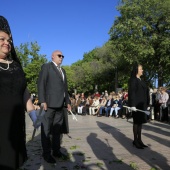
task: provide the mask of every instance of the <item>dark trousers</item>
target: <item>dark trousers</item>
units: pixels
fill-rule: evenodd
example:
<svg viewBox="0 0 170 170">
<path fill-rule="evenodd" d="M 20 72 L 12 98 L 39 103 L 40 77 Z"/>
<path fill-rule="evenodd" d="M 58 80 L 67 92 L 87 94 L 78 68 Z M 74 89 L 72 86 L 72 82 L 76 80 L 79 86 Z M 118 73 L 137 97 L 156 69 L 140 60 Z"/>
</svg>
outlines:
<svg viewBox="0 0 170 170">
<path fill-rule="evenodd" d="M 162 108 L 162 114 L 161 121 L 167 121 L 168 122 L 169 121 L 168 112 L 168 107 L 164 108 Z"/>
<path fill-rule="evenodd" d="M 161 104 L 157 102 L 156 103 L 154 106 L 154 114 L 155 120 L 160 120 L 160 108 Z"/>
<path fill-rule="evenodd" d="M 111 109 L 111 107 L 109 106 L 105 108 L 106 114 L 107 118 L 108 117 Z"/>
<path fill-rule="evenodd" d="M 60 138 L 61 134 L 61 130 L 63 122 L 63 108 L 58 109 L 54 108 L 48 108 L 46 112 L 43 117 L 41 127 L 41 140 L 43 152 L 44 157 L 45 156 L 47 156 L 51 154 L 51 150 L 56 153 L 57 152 L 60 150 L 60 146 L 61 140 Z"/>
</svg>

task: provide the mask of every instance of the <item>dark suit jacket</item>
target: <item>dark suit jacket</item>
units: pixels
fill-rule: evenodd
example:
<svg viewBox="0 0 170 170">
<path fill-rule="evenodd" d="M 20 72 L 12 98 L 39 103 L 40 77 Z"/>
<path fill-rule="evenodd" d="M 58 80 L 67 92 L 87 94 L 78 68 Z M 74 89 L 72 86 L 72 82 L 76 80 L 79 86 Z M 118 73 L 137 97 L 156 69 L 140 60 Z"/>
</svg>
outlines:
<svg viewBox="0 0 170 170">
<path fill-rule="evenodd" d="M 114 103 L 112 98 L 109 106 L 107 106 L 107 105 L 109 101 L 108 99 L 106 103 L 105 106 L 106 107 L 112 107 Z"/>
<path fill-rule="evenodd" d="M 38 83 L 38 93 L 39 103 L 43 103 L 45 102 L 47 103 L 47 107 L 58 108 L 63 107 L 64 102 L 66 104 L 64 105 L 70 104 L 70 100 L 69 99 L 67 81 L 66 74 L 64 69 L 62 69 L 62 71 L 64 75 L 64 81 L 59 71 L 52 61 L 51 63 L 44 64 L 41 69 L 39 76 Z M 65 98 L 64 96 L 65 94 Z"/>
<path fill-rule="evenodd" d="M 149 89 L 146 85 L 144 81 L 143 81 L 138 78 L 132 78 L 129 80 L 128 97 L 128 102 L 130 107 L 136 107 L 137 109 L 146 110 L 149 105 Z"/>
<path fill-rule="evenodd" d="M 63 122 L 61 130 L 60 134 L 61 133 L 69 133 L 68 116 L 67 110 L 66 108 L 67 104 L 71 104 L 70 103 L 68 92 L 67 81 L 66 74 L 64 69 L 62 69 L 62 71 L 64 75 L 64 81 L 59 71 L 52 61 L 51 63 L 44 64 L 41 69 L 41 71 L 39 75 L 38 84 L 38 93 L 39 103 L 43 103 L 45 102 L 47 103 L 47 107 L 58 108 L 64 107 L 63 108 Z M 65 98 L 64 96 L 65 94 Z"/>
<path fill-rule="evenodd" d="M 122 108 L 122 100 L 120 99 L 118 100 L 113 100 L 113 107 L 114 105 L 114 104 L 118 104 L 118 107 L 121 108 Z"/>
</svg>

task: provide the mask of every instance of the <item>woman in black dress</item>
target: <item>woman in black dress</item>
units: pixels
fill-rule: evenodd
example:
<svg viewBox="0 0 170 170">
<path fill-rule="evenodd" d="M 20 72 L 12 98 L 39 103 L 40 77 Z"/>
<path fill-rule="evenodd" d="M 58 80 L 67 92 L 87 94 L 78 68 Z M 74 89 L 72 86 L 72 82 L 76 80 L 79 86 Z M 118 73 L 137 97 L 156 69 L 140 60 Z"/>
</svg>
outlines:
<svg viewBox="0 0 170 170">
<path fill-rule="evenodd" d="M 140 77 L 143 75 L 143 70 L 142 65 L 138 64 L 135 64 L 133 68 L 129 82 L 128 93 L 128 103 L 132 110 L 133 124 L 133 130 L 134 138 L 133 145 L 137 147 L 135 148 L 142 149 L 145 147 L 148 147 L 142 141 L 141 137 L 142 125 L 143 123 L 147 123 L 147 115 L 143 112 L 142 112 L 135 110 L 138 109 L 146 111 L 148 106 L 149 106 L 149 89 L 146 85 L 144 81 L 142 81 Z"/>
<path fill-rule="evenodd" d="M 19 168 L 25 162 L 27 158 L 25 140 L 25 108 L 28 111 L 32 111 L 35 113 L 33 105 L 26 89 L 26 82 L 23 70 L 20 63 L 18 58 L 17 58 L 16 54 L 12 40 L 11 32 L 7 20 L 2 16 L 0 16 L 0 170 L 15 170 Z"/>
</svg>

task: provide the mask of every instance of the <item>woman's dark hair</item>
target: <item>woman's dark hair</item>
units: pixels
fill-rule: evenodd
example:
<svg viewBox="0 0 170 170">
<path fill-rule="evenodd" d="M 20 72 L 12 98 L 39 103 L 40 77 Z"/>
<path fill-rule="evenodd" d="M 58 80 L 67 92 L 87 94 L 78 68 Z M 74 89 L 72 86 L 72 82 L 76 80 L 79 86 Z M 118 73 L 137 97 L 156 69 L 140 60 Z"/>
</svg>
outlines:
<svg viewBox="0 0 170 170">
<path fill-rule="evenodd" d="M 9 56 L 11 59 L 19 63 L 20 64 L 21 64 L 18 57 L 17 56 L 16 52 L 14 47 L 13 40 L 9 24 L 8 23 L 7 19 L 2 16 L 0 16 L 0 31 L 2 31 L 6 33 L 11 36 L 12 41 L 11 46 L 11 54 Z"/>
<path fill-rule="evenodd" d="M 137 77 L 136 76 L 138 72 L 138 67 L 142 65 L 136 62 L 133 64 L 133 68 L 131 74 L 131 78 Z"/>
</svg>

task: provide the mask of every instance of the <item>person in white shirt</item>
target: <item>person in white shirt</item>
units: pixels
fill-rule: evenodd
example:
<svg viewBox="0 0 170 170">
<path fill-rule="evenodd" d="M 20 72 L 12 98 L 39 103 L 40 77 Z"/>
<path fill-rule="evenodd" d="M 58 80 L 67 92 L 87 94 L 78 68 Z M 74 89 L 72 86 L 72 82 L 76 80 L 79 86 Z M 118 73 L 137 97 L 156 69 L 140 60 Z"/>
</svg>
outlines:
<svg viewBox="0 0 170 170">
<path fill-rule="evenodd" d="M 99 98 L 100 97 L 95 96 L 93 100 L 93 102 L 91 106 L 89 108 L 89 115 L 95 115 L 95 110 L 98 109 L 100 103 Z"/>
<path fill-rule="evenodd" d="M 168 122 L 169 118 L 168 117 L 168 108 L 167 104 L 169 97 L 168 92 L 167 94 L 166 89 L 167 88 L 163 87 L 162 86 L 159 100 L 160 105 L 161 103 L 160 110 L 160 120 L 163 121 Z"/>
</svg>

